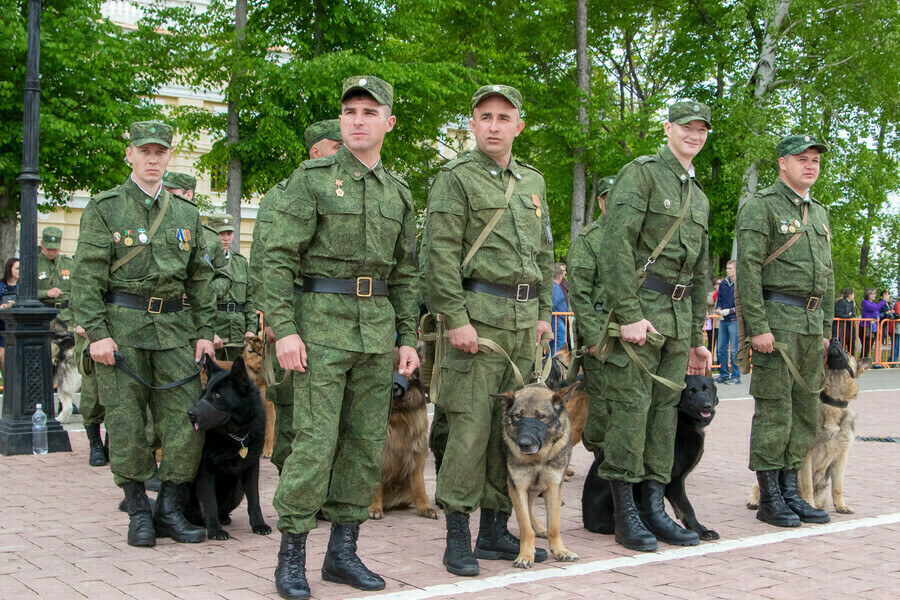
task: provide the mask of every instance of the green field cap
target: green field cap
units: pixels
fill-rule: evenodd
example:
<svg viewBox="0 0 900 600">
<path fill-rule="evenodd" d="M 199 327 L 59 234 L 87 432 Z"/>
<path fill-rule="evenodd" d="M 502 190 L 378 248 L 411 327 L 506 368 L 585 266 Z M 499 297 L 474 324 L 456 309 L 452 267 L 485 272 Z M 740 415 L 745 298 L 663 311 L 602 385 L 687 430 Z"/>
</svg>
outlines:
<svg viewBox="0 0 900 600">
<path fill-rule="evenodd" d="M 170 172 L 167 171 L 163 178 L 163 185 L 168 188 L 183 189 L 191 191 L 195 191 L 197 182 L 196 178 L 186 173 Z"/>
<path fill-rule="evenodd" d="M 483 100 L 491 96 L 501 96 L 506 99 L 517 109 L 521 111 L 523 102 L 521 94 L 518 90 L 510 86 L 502 85 L 485 85 L 478 89 L 472 97 L 472 110 Z"/>
<path fill-rule="evenodd" d="M 711 110 L 707 105 L 693 101 L 677 102 L 669 106 L 668 119 L 669 123 L 674 123 L 682 125 L 695 120 L 703 120 L 709 128 L 711 125 Z"/>
<path fill-rule="evenodd" d="M 338 119 L 331 119 L 317 122 L 307 127 L 304 133 L 305 142 L 309 151 L 315 144 L 324 139 L 336 141 L 341 141 L 340 122 Z"/>
<path fill-rule="evenodd" d="M 136 148 L 147 144 L 154 143 L 160 144 L 170 149 L 174 131 L 170 125 L 157 121 L 141 121 L 132 123 L 130 129 L 130 136 L 131 142 Z"/>
<path fill-rule="evenodd" d="M 343 84 L 341 99 L 341 103 L 347 95 L 353 91 L 360 90 L 367 92 L 378 102 L 391 108 L 393 103 L 393 87 L 385 81 L 379 78 L 372 76 L 353 76 L 347 78 Z"/>
<path fill-rule="evenodd" d="M 63 233 L 62 230 L 56 227 L 46 227 L 42 232 L 42 246 L 47 249 L 51 250 L 60 248 Z"/>
<path fill-rule="evenodd" d="M 819 143 L 815 137 L 811 135 L 803 134 L 805 135 L 791 135 L 784 138 L 777 144 L 776 151 L 779 158 L 788 154 L 793 155 L 799 154 L 811 147 L 816 148 L 820 153 L 824 153 L 828 151 L 827 145 Z"/>
<path fill-rule="evenodd" d="M 217 233 L 232 232 L 235 230 L 234 225 L 234 219 L 230 214 L 224 213 L 216 213 L 208 216 L 206 225 Z"/>
<path fill-rule="evenodd" d="M 613 186 L 615 182 L 615 177 L 609 176 L 601 179 L 598 183 L 598 196 L 601 196 L 609 192 Z"/>
</svg>

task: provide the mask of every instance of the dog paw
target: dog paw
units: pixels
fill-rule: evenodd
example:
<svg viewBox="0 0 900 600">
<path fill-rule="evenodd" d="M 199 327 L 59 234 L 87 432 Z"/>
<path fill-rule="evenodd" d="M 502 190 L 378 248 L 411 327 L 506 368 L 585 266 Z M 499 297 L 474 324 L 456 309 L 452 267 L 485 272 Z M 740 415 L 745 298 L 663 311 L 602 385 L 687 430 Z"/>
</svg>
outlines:
<svg viewBox="0 0 900 600">
<path fill-rule="evenodd" d="M 271 527 L 264 523 L 263 524 L 254 526 L 252 528 L 253 533 L 259 535 L 269 535 L 272 531 Z"/>
<path fill-rule="evenodd" d="M 207 535 L 208 539 L 213 540 L 219 540 L 221 541 L 228 540 L 230 536 L 226 531 L 220 529 L 218 530 L 208 530 Z"/>
<path fill-rule="evenodd" d="M 260 458 L 267 459 L 271 459 L 272 455 L 271 451 L 267 453 L 265 452 L 264 451 Z"/>
<path fill-rule="evenodd" d="M 530 557 L 522 554 L 520 554 L 513 563 L 514 567 L 527 569 L 532 567 L 534 563 L 534 557 L 532 554 Z"/>
<path fill-rule="evenodd" d="M 836 511 L 839 513 L 844 514 L 855 514 L 855 512 L 850 506 L 846 505 L 840 507 L 836 507 Z"/>
<path fill-rule="evenodd" d="M 707 530 L 699 533 L 700 539 L 706 541 L 716 540 L 720 539 L 720 535 L 716 531 L 712 530 Z"/>
<path fill-rule="evenodd" d="M 548 533 L 547 529 L 545 528 L 543 529 L 535 529 L 534 533 L 535 537 L 545 539 L 547 539 Z"/>
<path fill-rule="evenodd" d="M 750 501 L 749 500 L 745 506 L 749 509 L 754 510 L 758 509 L 758 503 Z"/>
<path fill-rule="evenodd" d="M 430 507 L 426 509 L 418 511 L 419 516 L 426 518 L 437 520 L 439 517 L 437 513 L 434 508 Z"/>
<path fill-rule="evenodd" d="M 384 515 L 383 510 L 378 510 L 372 509 L 370 508 L 368 512 L 370 518 L 376 520 L 382 520 Z"/>
<path fill-rule="evenodd" d="M 559 551 L 555 551 L 551 550 L 552 556 L 556 561 L 565 562 L 574 562 L 579 560 L 578 555 L 566 549 L 563 549 Z"/>
</svg>

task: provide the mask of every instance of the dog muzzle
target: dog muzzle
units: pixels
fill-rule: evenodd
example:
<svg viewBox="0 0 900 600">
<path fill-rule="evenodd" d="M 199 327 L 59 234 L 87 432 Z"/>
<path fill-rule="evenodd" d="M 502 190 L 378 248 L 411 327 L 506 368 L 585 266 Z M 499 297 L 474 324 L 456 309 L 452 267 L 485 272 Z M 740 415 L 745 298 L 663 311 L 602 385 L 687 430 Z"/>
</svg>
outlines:
<svg viewBox="0 0 900 600">
<path fill-rule="evenodd" d="M 394 371 L 393 376 L 393 398 L 399 398 L 406 394 L 409 388 L 409 382 L 406 377 Z"/>
<path fill-rule="evenodd" d="M 834 339 L 829 342 L 829 350 L 827 356 L 827 366 L 832 370 L 837 370 L 846 369 L 852 379 L 855 375 L 850 366 L 847 354 L 842 347 L 840 340 Z"/>
<path fill-rule="evenodd" d="M 516 443 L 521 453 L 528 455 L 535 454 L 540 450 L 549 428 L 549 425 L 538 419 L 532 418 L 523 418 L 516 423 Z"/>
<path fill-rule="evenodd" d="M 231 417 L 231 413 L 220 410 L 216 408 L 206 399 L 201 399 L 192 407 L 187 412 L 189 418 L 196 431 L 204 431 L 212 429 L 228 422 Z"/>
</svg>

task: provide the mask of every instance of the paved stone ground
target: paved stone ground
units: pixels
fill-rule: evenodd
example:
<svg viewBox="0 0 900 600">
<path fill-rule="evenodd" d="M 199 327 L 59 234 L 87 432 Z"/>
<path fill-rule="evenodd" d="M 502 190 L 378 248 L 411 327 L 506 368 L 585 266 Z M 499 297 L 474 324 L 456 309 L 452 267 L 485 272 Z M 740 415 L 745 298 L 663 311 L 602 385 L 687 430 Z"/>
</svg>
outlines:
<svg viewBox="0 0 900 600">
<path fill-rule="evenodd" d="M 833 523 L 783 530 L 760 523 L 744 505 L 754 479 L 747 468 L 752 401 L 747 398 L 747 379 L 741 386 L 720 386 L 723 401 L 708 432 L 705 458 L 688 481 L 689 492 L 701 522 L 721 533 L 722 539 L 688 549 L 661 544 L 659 553 L 637 554 L 615 544 L 611 536 L 594 535 L 581 528 L 580 493 L 590 456 L 580 445 L 572 455 L 576 476 L 565 486 L 562 530 L 566 545 L 582 558 L 577 564 L 546 562 L 526 571 L 513 568 L 509 562 L 481 561 L 481 576 L 461 579 L 447 573 L 441 564 L 445 532 L 443 522 L 418 518 L 412 510 L 389 512 L 383 521 L 364 524 L 359 549 L 366 563 L 389 580 L 386 591 L 368 594 L 322 581 L 319 573 L 329 528 L 321 527 L 310 534 L 309 574 L 314 598 L 422 598 L 443 597 L 507 599 L 561 599 L 605 596 L 627 598 L 787 598 L 894 598 L 900 588 L 900 444 L 857 441 L 852 450 L 845 485 L 845 499 L 857 512 L 852 515 L 831 514 Z M 70 430 L 73 453 L 0 458 L 0 599 L 42 598 L 233 599 L 278 598 L 272 581 L 280 535 L 252 535 L 243 506 L 233 514 L 229 541 L 179 545 L 165 538 L 150 550 L 126 545 L 127 515 L 115 509 L 122 496 L 107 469 L 87 466 L 87 441 L 75 423 Z M 864 374 L 864 391 L 855 404 L 858 436 L 900 436 L 900 372 L 888 370 Z M 264 515 L 273 528 L 278 520 L 271 503 L 278 472 L 265 460 L 260 483 Z M 433 462 L 425 470 L 429 494 L 434 490 Z"/>
</svg>

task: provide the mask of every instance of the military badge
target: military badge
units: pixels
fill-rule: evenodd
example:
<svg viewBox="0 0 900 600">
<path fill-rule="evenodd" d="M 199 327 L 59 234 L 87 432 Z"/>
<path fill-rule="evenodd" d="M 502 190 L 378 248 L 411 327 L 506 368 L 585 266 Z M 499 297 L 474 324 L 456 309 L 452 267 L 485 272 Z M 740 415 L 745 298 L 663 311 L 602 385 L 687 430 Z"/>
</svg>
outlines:
<svg viewBox="0 0 900 600">
<path fill-rule="evenodd" d="M 671 203 L 669 199 L 665 199 L 667 200 L 664 200 L 664 208 L 668 210 L 671 206 Z"/>
<path fill-rule="evenodd" d="M 781 232 L 785 235 L 788 231 L 788 227 L 786 224 L 782 224 L 781 228 Z"/>
<path fill-rule="evenodd" d="M 335 192 L 338 197 L 342 197 L 344 196 L 344 192 L 343 189 L 339 188 L 335 190 Z"/>
<path fill-rule="evenodd" d="M 533 194 L 532 197 L 532 203 L 534 207 L 539 208 L 540 206 L 540 200 L 538 196 L 539 195 Z"/>
<path fill-rule="evenodd" d="M 142 244 L 146 244 L 148 240 L 148 237 L 145 231 L 145 229 L 141 228 L 137 231 L 139 231 L 138 239 Z"/>
<path fill-rule="evenodd" d="M 180 247 L 185 251 L 189 251 L 190 247 L 188 243 L 190 239 L 190 229 L 178 228 L 176 231 L 176 239 L 180 242 Z"/>
<path fill-rule="evenodd" d="M 42 280 L 47 279 L 47 272 L 39 272 L 38 277 L 39 280 Z"/>
<path fill-rule="evenodd" d="M 796 227 L 792 225 L 788 227 L 789 232 L 791 233 L 795 233 L 796 231 Z"/>
<path fill-rule="evenodd" d="M 342 187 L 342 180 L 340 180 L 336 179 L 335 183 L 336 187 Z"/>
<path fill-rule="evenodd" d="M 124 241 L 123 243 L 127 246 L 129 247 L 133 245 L 134 241 L 132 237 L 132 230 L 126 230 Z"/>
<path fill-rule="evenodd" d="M 115 232 L 113 235 L 114 242 L 117 243 L 121 240 L 121 236 L 119 232 Z"/>
<path fill-rule="evenodd" d="M 537 208 L 535 213 L 537 217 L 541 217 L 542 216 L 542 212 L 540 208 Z"/>
<path fill-rule="evenodd" d="M 61 275 L 63 280 L 69 280 L 70 278 L 70 270 L 61 270 Z"/>
</svg>

